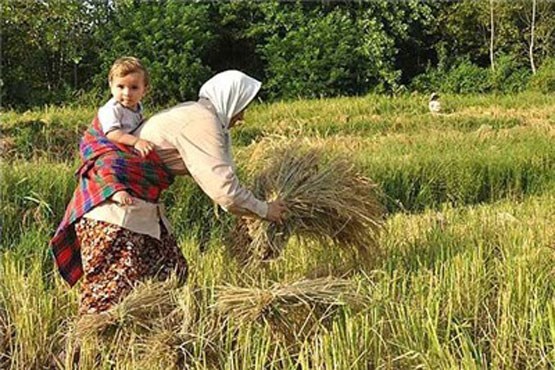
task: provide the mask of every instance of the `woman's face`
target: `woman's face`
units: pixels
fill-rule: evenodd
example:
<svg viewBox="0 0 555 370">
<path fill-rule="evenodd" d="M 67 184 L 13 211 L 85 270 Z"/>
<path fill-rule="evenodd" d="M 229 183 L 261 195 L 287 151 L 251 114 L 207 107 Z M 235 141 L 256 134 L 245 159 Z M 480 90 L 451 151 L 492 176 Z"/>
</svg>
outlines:
<svg viewBox="0 0 555 370">
<path fill-rule="evenodd" d="M 244 120 L 244 115 L 245 109 L 243 109 L 243 110 L 236 114 L 232 117 L 228 126 L 229 130 L 230 129 L 237 125 L 238 123 L 239 122 Z"/>
</svg>

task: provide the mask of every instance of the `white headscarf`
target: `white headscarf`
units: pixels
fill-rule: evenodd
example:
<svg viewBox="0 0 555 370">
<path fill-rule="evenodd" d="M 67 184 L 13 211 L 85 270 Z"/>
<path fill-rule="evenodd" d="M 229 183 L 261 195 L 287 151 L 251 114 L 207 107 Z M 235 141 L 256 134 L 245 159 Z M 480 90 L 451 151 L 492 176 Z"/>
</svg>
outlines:
<svg viewBox="0 0 555 370">
<path fill-rule="evenodd" d="M 217 114 L 225 129 L 228 129 L 229 124 L 232 117 L 243 110 L 254 98 L 258 92 L 261 86 L 261 82 L 237 70 L 228 70 L 215 75 L 202 86 L 199 93 L 199 98 L 207 98 L 212 103 L 216 110 Z"/>
</svg>

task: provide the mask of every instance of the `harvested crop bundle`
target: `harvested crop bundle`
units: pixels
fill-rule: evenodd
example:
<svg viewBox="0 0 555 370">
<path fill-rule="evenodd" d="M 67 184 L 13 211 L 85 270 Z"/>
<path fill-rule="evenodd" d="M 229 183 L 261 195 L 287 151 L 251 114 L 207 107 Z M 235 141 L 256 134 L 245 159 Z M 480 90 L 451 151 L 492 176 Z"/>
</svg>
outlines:
<svg viewBox="0 0 555 370">
<path fill-rule="evenodd" d="M 264 163 L 264 168 L 250 168 L 254 180 L 253 191 L 259 199 L 274 200 L 279 198 L 285 201 L 288 207 L 287 220 L 281 225 L 261 220 L 238 220 L 227 238 L 227 243 L 234 255 L 245 262 L 250 263 L 271 259 L 279 256 L 290 238 L 295 237 L 301 242 L 315 240 L 324 245 L 333 245 L 358 254 L 362 258 L 368 260 L 378 252 L 378 237 L 383 224 L 384 208 L 380 202 L 375 184 L 358 172 L 353 163 L 344 156 L 336 154 L 330 155 L 321 147 L 308 145 L 301 141 L 289 142 L 268 140 L 263 143 L 264 151 L 254 151 L 249 161 L 250 164 Z"/>
<path fill-rule="evenodd" d="M 218 360 L 217 347 L 214 342 L 220 332 L 219 320 L 207 310 L 200 317 L 200 307 L 193 290 L 187 286 L 181 286 L 174 278 L 163 281 L 147 281 L 136 286 L 130 294 L 108 311 L 83 315 L 77 320 L 74 334 L 80 348 L 81 354 L 94 359 L 98 354 L 109 352 L 114 361 L 125 361 L 131 352 L 136 360 L 146 365 L 140 368 L 194 368 L 197 350 L 204 351 L 205 356 L 202 360 L 212 365 Z M 101 367 L 96 364 L 94 368 Z"/>
<path fill-rule="evenodd" d="M 89 314 L 81 316 L 77 324 L 77 330 L 82 338 L 97 335 L 106 335 L 111 336 L 117 331 L 126 331 L 135 333 L 148 331 L 152 330 L 153 325 L 159 324 L 163 319 L 167 319 L 170 315 L 176 311 L 177 307 L 175 296 L 177 289 L 177 283 L 172 279 L 161 282 L 147 282 L 139 285 L 133 289 L 129 295 L 124 298 L 121 302 L 106 312 Z"/>
<path fill-rule="evenodd" d="M 275 283 L 268 287 L 241 287 L 225 286 L 217 288 L 215 310 L 225 317 L 233 318 L 242 324 L 254 323 L 267 324 L 272 328 L 272 333 L 283 339 L 305 338 L 316 331 L 330 319 L 339 307 L 346 306 L 353 308 L 363 307 L 365 299 L 358 291 L 355 283 L 349 280 L 332 278 L 302 280 L 288 284 L 280 283 Z"/>
</svg>

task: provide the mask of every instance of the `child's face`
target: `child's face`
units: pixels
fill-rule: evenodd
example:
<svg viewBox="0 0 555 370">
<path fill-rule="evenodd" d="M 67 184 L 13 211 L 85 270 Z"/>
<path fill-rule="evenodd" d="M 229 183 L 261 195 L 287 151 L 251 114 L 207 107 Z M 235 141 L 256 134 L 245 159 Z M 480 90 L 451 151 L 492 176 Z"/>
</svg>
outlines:
<svg viewBox="0 0 555 370">
<path fill-rule="evenodd" d="M 133 109 L 137 109 L 137 105 L 144 96 L 146 92 L 146 88 L 144 78 L 144 74 L 141 72 L 134 72 L 122 77 L 114 77 L 110 83 L 110 87 L 112 95 L 119 103 L 128 108 Z"/>
</svg>

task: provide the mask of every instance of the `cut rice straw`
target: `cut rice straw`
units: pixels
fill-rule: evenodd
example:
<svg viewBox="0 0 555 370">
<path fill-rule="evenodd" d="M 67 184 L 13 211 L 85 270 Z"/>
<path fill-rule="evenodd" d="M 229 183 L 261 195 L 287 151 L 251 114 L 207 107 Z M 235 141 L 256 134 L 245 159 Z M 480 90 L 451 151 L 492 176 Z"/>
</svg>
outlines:
<svg viewBox="0 0 555 370">
<path fill-rule="evenodd" d="M 326 152 L 324 146 L 317 146 L 301 140 L 290 142 L 284 140 L 275 139 L 262 141 L 248 160 L 251 176 L 254 180 L 253 191 L 258 198 L 270 201 L 281 199 L 287 204 L 288 209 L 286 221 L 281 225 L 261 220 L 238 220 L 227 239 L 227 243 L 234 255 L 247 264 L 267 260 L 279 256 L 290 238 L 295 236 L 301 243 L 315 240 L 324 245 L 334 245 L 350 252 L 356 253 L 361 260 L 368 261 L 378 254 L 378 237 L 383 226 L 384 208 L 380 201 L 376 185 L 369 179 L 361 175 L 352 162 L 335 150 Z M 260 168 L 260 164 L 264 164 L 265 168 Z"/>
<path fill-rule="evenodd" d="M 175 297 L 177 287 L 175 279 L 170 279 L 160 282 L 145 282 L 136 287 L 118 304 L 111 309 L 101 313 L 84 314 L 79 320 L 77 324 L 77 330 L 79 337 L 85 337 L 98 335 L 111 334 L 116 330 L 120 330 L 143 331 L 152 329 L 152 325 L 167 317 L 178 308 Z"/>
<path fill-rule="evenodd" d="M 363 298 L 358 292 L 352 281 L 344 279 L 327 278 L 303 280 L 290 284 L 282 284 L 276 283 L 267 289 L 225 286 L 217 288 L 215 308 L 219 312 L 239 320 L 253 322 L 265 317 L 263 315 L 280 310 L 288 311 L 295 306 L 311 307 L 319 304 L 328 307 L 350 305 L 357 306 L 363 303 Z"/>
<path fill-rule="evenodd" d="M 260 288 L 223 287 L 217 288 L 215 310 L 227 319 L 232 319 L 241 325 L 258 324 L 268 325 L 274 338 L 289 345 L 297 345 L 332 323 L 331 319 L 341 306 L 348 306 L 355 308 L 360 307 L 364 300 L 351 281 L 343 279 L 323 278 L 324 279 L 303 280 L 290 284 L 275 284 L 266 289 Z"/>
</svg>

